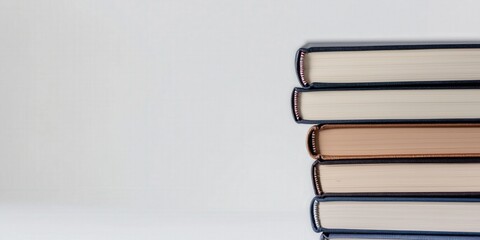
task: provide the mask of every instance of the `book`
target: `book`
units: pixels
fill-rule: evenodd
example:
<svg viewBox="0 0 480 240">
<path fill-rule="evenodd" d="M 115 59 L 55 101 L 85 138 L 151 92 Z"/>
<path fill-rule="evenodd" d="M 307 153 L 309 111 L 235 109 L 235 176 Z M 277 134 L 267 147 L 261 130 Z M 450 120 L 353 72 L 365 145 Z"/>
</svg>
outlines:
<svg viewBox="0 0 480 240">
<path fill-rule="evenodd" d="M 386 197 L 317 197 L 313 199 L 311 209 L 312 225 L 315 231 L 319 232 L 334 233 L 400 233 L 423 234 L 434 234 L 471 235 L 480 234 L 480 199 L 476 198 L 408 198 L 400 197 L 396 198 Z"/>
<path fill-rule="evenodd" d="M 469 197 L 480 197 L 480 158 L 436 158 L 432 159 L 389 159 L 322 161 L 317 160 L 312 166 L 312 180 L 314 187 L 315 195 L 332 196 L 380 196 L 384 195 L 395 196 L 447 196 L 456 197 L 460 196 Z"/>
<path fill-rule="evenodd" d="M 374 42 L 354 43 L 350 42 L 326 43 L 310 43 L 299 49 L 296 58 L 296 69 L 299 82 L 305 87 L 357 86 L 365 86 L 431 84 L 454 83 L 480 80 L 480 44 L 473 42 L 434 42 L 430 43 L 414 42 L 393 43 L 385 42 Z"/>
<path fill-rule="evenodd" d="M 444 157 L 480 157 L 480 123 L 419 123 L 405 124 L 401 123 L 391 124 L 386 123 L 384 124 L 330 124 L 316 125 L 311 127 L 307 135 L 307 148 L 309 153 L 313 158 L 325 160 L 354 159 L 395 158 L 421 158 Z"/>
<path fill-rule="evenodd" d="M 321 234 L 321 240 L 357 240 L 355 239 L 364 240 L 453 240 L 451 239 L 458 240 L 480 240 L 480 236 L 474 236 L 436 235 L 419 235 L 397 234 L 348 234 L 335 233 L 331 234 Z"/>
<path fill-rule="evenodd" d="M 381 88 L 343 88 L 309 89 L 295 88 L 292 94 L 292 108 L 295 120 L 300 123 L 326 123 L 381 122 L 414 122 L 448 120 L 446 121 L 473 120 L 479 121 L 480 115 L 480 86 L 467 86 L 454 85 L 446 87 L 425 87 Z"/>
</svg>

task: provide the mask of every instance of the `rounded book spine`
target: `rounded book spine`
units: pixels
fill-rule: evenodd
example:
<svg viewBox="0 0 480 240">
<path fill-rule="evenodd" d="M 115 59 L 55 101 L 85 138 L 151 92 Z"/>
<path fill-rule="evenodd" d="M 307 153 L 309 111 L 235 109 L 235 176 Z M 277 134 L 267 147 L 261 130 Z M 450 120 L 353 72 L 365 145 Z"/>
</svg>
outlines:
<svg viewBox="0 0 480 240">
<path fill-rule="evenodd" d="M 317 134 L 318 136 L 318 131 L 320 127 L 317 125 L 315 125 L 311 127 L 308 132 L 306 142 L 307 150 L 310 156 L 314 159 L 320 159 L 321 157 L 320 153 L 319 152 L 317 141 L 318 141 Z"/>
<path fill-rule="evenodd" d="M 304 48 L 300 48 L 297 52 L 296 54 L 295 61 L 295 66 L 297 77 L 300 83 L 303 87 L 310 87 L 310 84 L 306 81 L 305 76 L 305 70 L 304 66 L 305 62 L 305 57 L 308 52 L 308 50 Z"/>
<path fill-rule="evenodd" d="M 292 93 L 291 102 L 292 111 L 294 119 L 296 122 L 300 122 L 302 120 L 300 115 L 299 106 L 299 94 L 297 90 L 298 89 L 294 89 Z"/>
<path fill-rule="evenodd" d="M 311 172 L 312 182 L 314 189 L 315 195 L 320 196 L 324 194 L 324 192 L 323 192 L 320 180 L 319 169 L 320 162 L 321 161 L 317 160 L 312 164 Z"/>
</svg>

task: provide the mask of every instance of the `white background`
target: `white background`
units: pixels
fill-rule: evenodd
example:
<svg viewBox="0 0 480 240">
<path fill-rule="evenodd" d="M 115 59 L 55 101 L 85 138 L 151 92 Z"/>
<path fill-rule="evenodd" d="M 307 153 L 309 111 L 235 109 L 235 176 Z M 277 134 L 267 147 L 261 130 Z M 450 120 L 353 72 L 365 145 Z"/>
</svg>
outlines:
<svg viewBox="0 0 480 240">
<path fill-rule="evenodd" d="M 313 194 L 309 173 L 312 161 L 306 154 L 304 140 L 308 125 L 295 125 L 290 110 L 290 92 L 297 84 L 293 63 L 295 50 L 308 41 L 409 40 L 480 40 L 480 1 L 269 1 L 252 0 L 236 1 L 206 0 L 202 1 L 90 0 L 74 1 L 0 0 L 0 239 L 318 239 L 309 226 L 308 206 Z"/>
</svg>

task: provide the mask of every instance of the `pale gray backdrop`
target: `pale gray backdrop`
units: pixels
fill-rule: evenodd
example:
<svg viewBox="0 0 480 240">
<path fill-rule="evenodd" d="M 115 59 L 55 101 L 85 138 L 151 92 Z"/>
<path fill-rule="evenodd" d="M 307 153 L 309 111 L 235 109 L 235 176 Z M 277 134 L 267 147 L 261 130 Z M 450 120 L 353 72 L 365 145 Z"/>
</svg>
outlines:
<svg viewBox="0 0 480 240">
<path fill-rule="evenodd" d="M 480 39 L 480 1 L 295 1 L 253 0 L 233 1 L 211 0 L 198 1 L 92 0 L 74 1 L 0 0 L 0 239 L 7 239 L 318 239 L 309 226 L 308 207 L 313 194 L 309 174 L 312 161 L 305 152 L 304 140 L 308 125 L 295 125 L 290 112 L 290 91 L 297 84 L 293 61 L 295 50 L 307 41 L 364 40 L 417 40 Z"/>
</svg>

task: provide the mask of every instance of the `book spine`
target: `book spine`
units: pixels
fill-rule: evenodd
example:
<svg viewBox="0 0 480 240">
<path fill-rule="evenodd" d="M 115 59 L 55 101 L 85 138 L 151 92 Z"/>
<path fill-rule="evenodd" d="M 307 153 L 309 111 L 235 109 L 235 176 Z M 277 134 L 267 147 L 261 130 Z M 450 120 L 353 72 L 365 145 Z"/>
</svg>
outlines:
<svg viewBox="0 0 480 240">
<path fill-rule="evenodd" d="M 318 233 L 322 232 L 322 229 L 319 216 L 318 215 L 318 209 L 319 201 L 319 197 L 315 197 L 312 201 L 310 210 L 311 222 L 313 230 Z"/>
<path fill-rule="evenodd" d="M 320 162 L 321 161 L 317 160 L 312 165 L 311 171 L 312 181 L 313 186 L 315 195 L 320 196 L 324 194 L 323 190 L 322 189 L 319 173 L 319 168 Z"/>
<path fill-rule="evenodd" d="M 309 130 L 307 134 L 306 144 L 307 148 L 307 151 L 309 154 L 313 159 L 320 159 L 321 157 L 317 144 L 318 139 L 317 137 L 320 126 L 318 125 L 313 125 Z"/>
<path fill-rule="evenodd" d="M 304 48 L 300 48 L 297 52 L 296 54 L 295 61 L 295 66 L 297 77 L 300 83 L 303 87 L 310 87 L 310 86 L 306 80 L 305 78 L 304 69 L 304 64 L 305 56 L 308 52 L 308 50 Z"/>
<path fill-rule="evenodd" d="M 295 121 L 298 123 L 302 121 L 300 114 L 299 107 L 299 93 L 296 88 L 292 91 L 291 102 L 291 104 L 293 116 Z"/>
<path fill-rule="evenodd" d="M 319 214 L 319 203 L 325 201 L 395 201 L 408 202 L 412 201 L 419 202 L 417 201 L 426 202 L 480 202 L 480 198 L 466 198 L 454 197 L 450 198 L 438 197 L 386 197 L 336 197 L 332 196 L 332 197 L 317 196 L 313 198 L 310 207 L 310 212 L 311 224 L 314 231 L 318 233 L 348 233 L 363 234 L 361 233 L 370 234 L 406 234 L 429 235 L 442 235 L 449 236 L 447 235 L 475 236 L 479 236 L 479 232 L 466 232 L 444 231 L 431 231 L 409 230 L 383 230 L 361 229 L 334 229 L 322 226 L 321 220 Z"/>
</svg>

